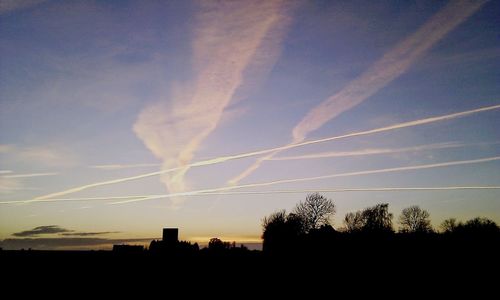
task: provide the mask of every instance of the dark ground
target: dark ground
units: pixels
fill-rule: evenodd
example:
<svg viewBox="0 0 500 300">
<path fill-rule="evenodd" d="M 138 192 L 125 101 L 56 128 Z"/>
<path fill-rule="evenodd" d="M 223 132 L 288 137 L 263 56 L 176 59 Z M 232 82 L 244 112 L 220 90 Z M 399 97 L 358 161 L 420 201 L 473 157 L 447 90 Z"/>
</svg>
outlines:
<svg viewBox="0 0 500 300">
<path fill-rule="evenodd" d="M 118 281 L 121 292 L 125 288 L 135 289 L 144 286 L 156 289 L 178 289 L 186 284 L 192 287 L 184 291 L 204 294 L 214 288 L 221 292 L 228 288 L 239 291 L 283 290 L 288 292 L 315 287 L 310 293 L 347 288 L 353 284 L 358 285 L 351 292 L 355 294 L 369 292 L 380 293 L 384 291 L 394 293 L 393 288 L 415 289 L 414 294 L 424 290 L 475 291 L 476 296 L 488 291 L 496 293 L 499 282 L 500 258 L 499 243 L 492 241 L 456 241 L 452 243 L 435 242 L 417 243 L 412 241 L 396 242 L 360 241 L 342 245 L 322 245 L 321 249 L 297 249 L 283 253 L 271 255 L 258 251 L 225 251 L 219 252 L 201 251 L 194 253 L 153 253 L 146 251 L 138 253 L 118 253 L 110 251 L 0 251 L 0 262 L 4 285 L 24 283 L 31 287 L 66 286 L 93 288 L 108 288 Z"/>
</svg>

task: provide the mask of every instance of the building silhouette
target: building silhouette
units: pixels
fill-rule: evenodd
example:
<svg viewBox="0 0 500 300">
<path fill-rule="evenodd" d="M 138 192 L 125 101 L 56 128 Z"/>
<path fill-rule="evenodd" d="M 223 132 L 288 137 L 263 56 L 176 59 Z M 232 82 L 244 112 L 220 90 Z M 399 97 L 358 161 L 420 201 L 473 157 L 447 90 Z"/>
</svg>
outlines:
<svg viewBox="0 0 500 300">
<path fill-rule="evenodd" d="M 178 241 L 178 228 L 165 228 L 163 229 L 162 242 L 165 247 L 174 247 L 177 245 Z"/>
<path fill-rule="evenodd" d="M 179 232 L 178 228 L 163 228 L 163 231 L 162 240 L 153 240 L 150 244 L 149 250 L 153 252 L 169 252 L 171 253 L 177 251 L 179 246 L 178 233 Z"/>
</svg>

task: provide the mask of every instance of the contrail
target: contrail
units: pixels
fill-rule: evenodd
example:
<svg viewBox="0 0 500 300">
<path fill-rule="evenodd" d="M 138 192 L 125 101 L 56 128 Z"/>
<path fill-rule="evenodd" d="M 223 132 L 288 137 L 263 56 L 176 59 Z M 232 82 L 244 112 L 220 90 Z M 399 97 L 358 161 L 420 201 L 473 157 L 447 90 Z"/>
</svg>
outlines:
<svg viewBox="0 0 500 300">
<path fill-rule="evenodd" d="M 292 130 L 292 144 L 303 142 L 308 134 L 320 128 L 329 121 L 358 105 L 376 93 L 408 70 L 418 58 L 425 54 L 432 46 L 479 9 L 487 1 L 451 1 L 442 9 L 432 17 L 414 33 L 399 43 L 363 73 L 338 92 L 331 96 L 309 111 L 306 115 Z M 258 159 L 240 174 L 227 182 L 232 185 L 236 184 L 259 168 L 265 160 L 269 160 L 279 152 L 279 150 Z"/>
<path fill-rule="evenodd" d="M 263 194 L 275 194 L 298 193 L 303 193 L 326 192 L 365 192 L 384 191 L 388 192 L 409 191 L 431 191 L 454 190 L 469 190 L 500 189 L 500 186 L 450 186 L 446 187 L 394 187 L 372 188 L 347 188 L 325 189 L 315 189 L 293 190 L 282 190 L 260 191 L 251 191 L 231 192 L 209 193 L 197 194 L 191 196 L 216 195 L 220 195 Z"/>
<path fill-rule="evenodd" d="M 158 196 L 154 196 L 143 199 L 135 199 L 110 203 L 113 204 L 121 204 L 142 201 L 163 198 L 167 198 L 179 196 L 190 196 L 196 194 L 223 192 L 237 189 L 258 187 L 289 183 L 301 182 L 326 179 L 341 177 L 347 177 L 365 175 L 395 172 L 426 169 L 462 165 L 480 163 L 500 160 L 500 156 L 491 157 L 471 160 L 456 161 L 412 166 L 401 167 L 380 169 L 361 171 L 342 173 L 310 177 L 289 179 L 278 180 L 259 183 L 254 183 L 242 185 L 227 186 L 218 188 L 207 189 L 178 193 L 174 193 Z"/>
<path fill-rule="evenodd" d="M 500 186 L 447 186 L 443 187 L 391 187 L 369 188 L 330 188 L 308 189 L 286 190 L 248 191 L 216 192 L 212 192 L 184 195 L 185 196 L 196 196 L 219 195 L 239 195 L 282 194 L 304 193 L 325 192 L 375 192 L 379 191 L 384 192 L 413 191 L 437 191 L 460 190 L 493 190 L 500 189 Z M 171 196 L 168 194 L 161 195 L 149 195 L 127 196 L 101 197 L 77 198 L 63 198 L 40 200 L 41 203 L 52 202 L 73 202 L 88 201 L 111 200 L 138 199 L 144 199 L 148 198 L 148 200 L 154 199 L 167 198 Z M 15 201 L 0 201 L 0 204 L 23 204 L 30 203 L 30 200 L 19 200 Z"/>
<path fill-rule="evenodd" d="M 36 202 L 44 203 L 47 202 L 69 202 L 88 201 L 111 200 L 117 200 L 134 199 L 147 198 L 153 196 L 159 196 L 157 195 L 140 195 L 134 196 L 136 195 L 132 196 L 116 196 L 96 197 L 92 197 L 70 198 L 58 198 L 38 200 Z M 22 204 L 33 203 L 32 199 L 28 200 L 5 201 L 0 201 L 0 204 Z"/>
<path fill-rule="evenodd" d="M 230 103 L 234 101 L 235 95 L 248 79 L 248 70 L 254 68 L 270 68 L 277 59 L 286 28 L 291 19 L 288 15 L 288 2 L 281 0 L 256 0 L 252 1 L 199 1 L 199 11 L 195 17 L 192 44 L 192 62 L 194 78 L 173 90 L 169 100 L 156 103 L 145 108 L 139 115 L 133 127 L 135 133 L 155 156 L 162 160 L 163 168 L 168 169 L 179 167 L 174 174 L 163 173 L 162 180 L 170 192 L 182 191 L 186 189 L 184 177 L 196 152 L 202 143 L 217 127 Z"/>
<path fill-rule="evenodd" d="M 0 177 L 7 178 L 25 178 L 38 177 L 49 176 L 53 176 L 58 175 L 58 173 L 52 172 L 50 173 L 35 173 L 23 174 L 5 175 L 1 175 Z"/>
<path fill-rule="evenodd" d="M 364 156 L 368 155 L 389 154 L 409 152 L 413 152 L 427 150 L 433 150 L 453 148 L 468 146 L 468 144 L 458 143 L 450 142 L 452 143 L 442 143 L 409 147 L 399 148 L 381 148 L 367 149 L 352 151 L 347 151 L 325 152 L 310 154 L 294 156 L 288 156 L 272 158 L 268 160 L 275 161 L 299 160 L 308 159 L 326 158 L 337 157 Z"/>
<path fill-rule="evenodd" d="M 472 114 L 499 109 L 500 105 L 494 105 L 466 111 L 445 115 L 417 120 L 395 124 L 389 126 L 363 131 L 351 133 L 303 142 L 289 145 L 233 155 L 219 157 L 189 164 L 189 167 L 196 167 L 216 164 L 232 160 L 239 159 L 266 154 L 272 152 L 285 150 L 303 146 L 321 143 L 348 138 L 373 134 L 410 127 L 423 125 L 467 116 Z M 125 182 L 177 171 L 185 167 L 176 167 L 159 171 L 111 180 L 89 184 L 37 197 L 31 200 L 32 202 L 61 196 L 85 190 L 91 188 Z"/>
<path fill-rule="evenodd" d="M 153 167 L 160 167 L 161 165 L 162 164 L 144 163 L 142 164 L 117 164 L 97 165 L 93 165 L 89 166 L 89 168 L 105 170 L 115 170 L 133 168 Z"/>
<path fill-rule="evenodd" d="M 342 157 L 359 156 L 383 154 L 391 154 L 409 152 L 415 152 L 429 150 L 434 150 L 465 147 L 500 144 L 500 142 L 489 142 L 468 144 L 456 142 L 447 142 L 443 143 L 439 143 L 433 144 L 399 148 L 372 148 L 350 151 L 336 151 L 316 153 L 303 155 L 275 157 L 267 160 L 274 161 L 301 160 L 306 159 L 328 158 L 335 157 Z M 131 168 L 154 167 L 160 167 L 162 164 L 154 164 L 145 163 L 141 164 L 119 164 L 97 165 L 88 166 L 91 168 L 107 170 L 114 170 Z M 2 170 L 0 170 L 0 177 L 2 173 Z M 11 173 L 13 171 L 7 171 Z"/>
</svg>

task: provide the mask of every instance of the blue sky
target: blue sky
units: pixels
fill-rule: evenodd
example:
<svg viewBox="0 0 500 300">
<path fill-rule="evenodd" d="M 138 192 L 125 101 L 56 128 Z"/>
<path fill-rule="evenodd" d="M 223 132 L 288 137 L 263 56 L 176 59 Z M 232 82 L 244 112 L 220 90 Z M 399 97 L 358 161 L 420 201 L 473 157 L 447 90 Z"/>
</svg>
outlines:
<svg viewBox="0 0 500 300">
<path fill-rule="evenodd" d="M 188 167 L 194 162 L 371 129 L 500 104 L 500 84 L 498 2 L 466 1 L 348 1 L 255 1 L 216 2 L 164 1 L 4 1 L 0 7 L 0 201 L 32 200 L 45 196 L 56 199 L 167 194 L 342 173 L 492 158 L 500 156 L 500 112 L 497 108 L 443 121 L 310 145 L 198 167 Z M 493 159 L 486 162 L 307 181 L 237 189 L 243 191 L 299 190 L 292 194 L 216 195 L 181 196 L 113 205 L 110 200 L 37 202 L 0 205 L 0 239 L 11 238 L 13 233 L 51 224 L 80 232 L 102 232 L 104 237 L 121 239 L 158 237 L 162 227 L 180 227 L 181 238 L 202 241 L 214 236 L 247 242 L 260 240 L 260 219 L 277 209 L 290 209 L 308 194 L 300 190 L 347 188 L 500 186 L 499 160 Z M 325 192 L 338 206 L 333 225 L 340 227 L 345 213 L 386 201 L 396 216 L 406 206 L 418 205 L 430 212 L 435 225 L 452 216 L 463 220 L 480 215 L 500 222 L 499 190 L 468 190 L 332 192 Z M 50 196 L 72 188 L 171 168 L 178 168 L 176 172 Z M 278 158 L 304 155 L 310 158 L 272 160 Z M 311 158 L 313 154 L 333 153 L 330 157 Z M 339 156 L 338 152 L 354 152 L 359 154 Z"/>
</svg>

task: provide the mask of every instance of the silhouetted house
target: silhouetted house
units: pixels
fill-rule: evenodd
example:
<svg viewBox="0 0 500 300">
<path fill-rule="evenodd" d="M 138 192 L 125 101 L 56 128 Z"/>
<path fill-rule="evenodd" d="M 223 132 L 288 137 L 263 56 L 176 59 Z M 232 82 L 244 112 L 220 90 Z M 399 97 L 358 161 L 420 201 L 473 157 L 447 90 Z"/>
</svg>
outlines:
<svg viewBox="0 0 500 300">
<path fill-rule="evenodd" d="M 165 247 L 169 248 L 174 247 L 178 244 L 178 228 L 164 228 L 163 230 L 163 234 L 162 241 Z"/>
<path fill-rule="evenodd" d="M 144 246 L 140 245 L 113 245 L 113 252 L 122 253 L 140 253 L 144 251 Z"/>
</svg>

